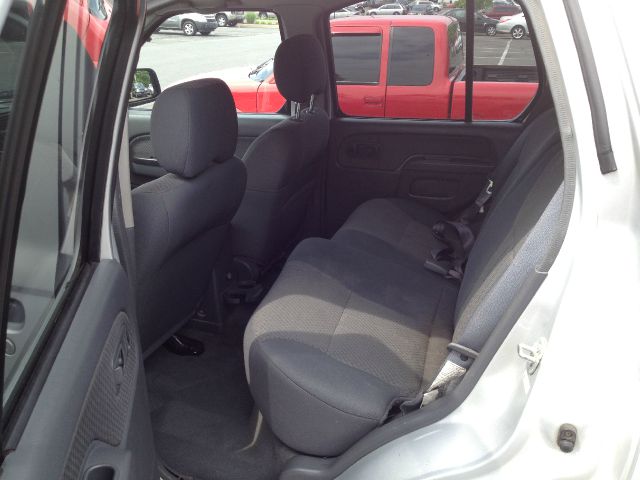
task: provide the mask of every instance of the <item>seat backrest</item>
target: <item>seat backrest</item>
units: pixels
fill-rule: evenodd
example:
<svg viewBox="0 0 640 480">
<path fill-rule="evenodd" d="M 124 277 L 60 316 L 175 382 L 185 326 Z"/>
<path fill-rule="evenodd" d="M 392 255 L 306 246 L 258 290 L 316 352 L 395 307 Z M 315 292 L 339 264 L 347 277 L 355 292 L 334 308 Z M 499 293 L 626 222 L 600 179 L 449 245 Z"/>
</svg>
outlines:
<svg viewBox="0 0 640 480">
<path fill-rule="evenodd" d="M 237 139 L 237 116 L 231 92 L 225 83 L 217 79 L 202 79 L 174 86 L 163 92 L 155 102 L 151 122 L 151 139 L 158 163 L 170 173 L 133 190 L 133 198 L 136 244 L 137 282 L 137 308 L 143 348 L 147 353 L 163 342 L 190 318 L 209 283 L 215 262 L 228 233 L 230 222 L 240 203 L 246 183 L 245 164 L 233 157 Z"/>
<path fill-rule="evenodd" d="M 522 133 L 525 137 L 517 164 L 497 194 L 470 253 L 456 304 L 454 342 L 477 351 L 481 349 L 488 337 L 491 329 L 502 315 L 526 278 L 525 270 L 534 269 L 545 253 L 545 244 L 535 245 L 532 251 L 525 251 L 531 241 L 530 234 L 553 199 L 556 203 L 564 176 L 562 152 L 555 115 L 547 115 L 545 122 L 537 122 Z M 546 141 L 546 147 L 540 148 L 542 141 Z M 519 256 L 527 255 L 523 262 Z M 543 234 L 542 242 L 546 241 Z"/>
<path fill-rule="evenodd" d="M 233 250 L 235 256 L 251 262 L 260 268 L 269 264 L 292 243 L 304 220 L 313 192 L 319 170 L 319 155 L 326 147 L 329 135 L 329 120 L 326 112 L 314 105 L 314 96 L 324 91 L 328 73 L 325 55 L 318 40 L 310 35 L 297 35 L 286 40 L 279 46 L 274 59 L 274 77 L 280 93 L 290 102 L 294 102 L 293 115 L 265 132 L 253 142 L 243 159 L 248 171 L 247 189 L 240 208 L 233 221 Z M 308 102 L 310 107 L 300 112 L 299 105 Z"/>
</svg>

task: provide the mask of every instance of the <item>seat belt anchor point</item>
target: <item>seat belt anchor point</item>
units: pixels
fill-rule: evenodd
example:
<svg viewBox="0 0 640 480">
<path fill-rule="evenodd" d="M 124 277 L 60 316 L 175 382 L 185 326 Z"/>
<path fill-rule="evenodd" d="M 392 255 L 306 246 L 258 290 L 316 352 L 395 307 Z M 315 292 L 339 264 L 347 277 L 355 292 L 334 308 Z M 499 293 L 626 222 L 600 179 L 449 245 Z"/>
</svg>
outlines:
<svg viewBox="0 0 640 480">
<path fill-rule="evenodd" d="M 546 339 L 541 338 L 532 345 L 521 343 L 518 346 L 518 355 L 527 362 L 527 371 L 529 375 L 533 375 L 536 371 L 543 357 L 546 346 Z"/>
</svg>

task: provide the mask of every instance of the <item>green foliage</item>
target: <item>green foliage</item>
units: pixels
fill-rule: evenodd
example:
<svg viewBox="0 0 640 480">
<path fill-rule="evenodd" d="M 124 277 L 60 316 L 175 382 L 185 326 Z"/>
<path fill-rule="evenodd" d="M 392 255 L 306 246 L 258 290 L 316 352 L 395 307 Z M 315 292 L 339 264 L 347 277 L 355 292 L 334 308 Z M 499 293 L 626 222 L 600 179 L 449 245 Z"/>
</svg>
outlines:
<svg viewBox="0 0 640 480">
<path fill-rule="evenodd" d="M 136 70 L 134 76 L 134 83 L 141 83 L 146 86 L 151 85 L 151 79 L 149 73 L 145 70 Z"/>
<path fill-rule="evenodd" d="M 256 23 L 257 16 L 256 12 L 247 12 L 245 15 L 245 22 L 248 24 L 252 24 Z"/>
</svg>

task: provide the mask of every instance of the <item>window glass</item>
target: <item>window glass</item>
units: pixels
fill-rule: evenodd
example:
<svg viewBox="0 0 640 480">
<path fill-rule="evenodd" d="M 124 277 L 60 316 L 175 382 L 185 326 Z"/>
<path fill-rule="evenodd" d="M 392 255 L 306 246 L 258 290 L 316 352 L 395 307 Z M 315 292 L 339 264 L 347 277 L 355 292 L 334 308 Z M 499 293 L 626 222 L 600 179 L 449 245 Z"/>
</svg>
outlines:
<svg viewBox="0 0 640 480">
<path fill-rule="evenodd" d="M 437 15 L 421 15 L 411 9 L 408 15 L 393 17 L 374 15 L 370 3 L 353 5 L 349 17 L 329 16 L 330 23 L 339 109 L 345 115 L 367 117 L 421 119 L 442 119 L 461 120 L 465 118 L 466 34 L 471 18 L 467 20 L 463 2 L 445 2 Z M 494 19 L 496 7 L 491 8 L 491 2 L 477 0 L 478 9 L 472 19 L 475 30 L 473 116 L 475 120 L 511 120 L 519 116 L 527 107 L 535 96 L 539 86 L 534 51 L 525 16 L 516 5 L 507 7 L 512 16 Z"/>
<path fill-rule="evenodd" d="M 408 86 L 423 86 L 430 85 L 433 79 L 434 55 L 434 33 L 431 28 L 409 27 L 394 27 L 392 31 L 391 47 L 388 77 L 388 85 L 393 86 L 403 85 Z"/>
<path fill-rule="evenodd" d="M 380 72 L 382 35 L 377 34 L 341 34 L 332 36 L 332 43 L 334 54 L 334 61 L 336 76 L 336 82 L 339 84 L 375 84 L 379 82 Z"/>
<path fill-rule="evenodd" d="M 457 71 L 464 65 L 464 45 L 459 26 L 459 24 L 451 23 L 448 28 L 448 32 L 449 62 L 449 68 L 448 70 L 450 75 L 454 74 Z"/>
<path fill-rule="evenodd" d="M 174 85 L 199 78 L 220 78 L 228 84 L 231 90 L 239 113 L 274 113 L 280 111 L 286 102 L 277 89 L 273 75 L 273 56 L 282 39 L 277 16 L 271 12 L 241 11 L 234 10 L 205 14 L 187 12 L 165 19 L 148 42 L 142 46 L 138 63 L 138 69 L 153 69 L 157 75 L 162 90 Z M 132 101 L 140 87 L 134 83 L 132 90 Z M 151 103 L 135 108 L 150 109 Z"/>
<path fill-rule="evenodd" d="M 87 3 L 76 0 L 68 0 L 58 34 L 45 88 L 32 148 L 25 193 L 20 219 L 12 282 L 9 318 L 5 351 L 5 404 L 11 397 L 45 331 L 50 324 L 52 313 L 68 287 L 78 257 L 80 220 L 82 216 L 82 181 L 84 173 L 82 158 L 86 122 L 97 75 L 97 64 L 111 12 L 111 4 L 97 2 L 93 5 L 101 5 L 100 16 L 92 14 Z M 21 12 L 13 24 L 7 24 L 2 33 L 3 42 L 11 36 L 12 41 L 24 45 L 26 31 L 16 36 L 9 35 L 16 23 L 29 24 L 31 15 L 40 14 L 40 4 L 36 3 L 35 7 Z M 1 66 L 5 91 L 13 91 L 6 86 L 12 82 L 19 87 L 15 72 L 8 75 L 4 62 Z M 76 32 L 86 32 L 80 39 Z M 13 52 L 23 49 L 14 45 Z M 14 64 L 21 63 L 14 55 Z"/>
<path fill-rule="evenodd" d="M 473 118 L 477 120 L 510 120 L 521 114 L 533 99 L 538 90 L 538 72 L 532 43 L 525 14 L 521 13 L 498 20 L 478 13 L 475 21 L 474 69 Z M 512 7 L 503 7 L 509 10 L 508 15 L 516 9 Z"/>
</svg>

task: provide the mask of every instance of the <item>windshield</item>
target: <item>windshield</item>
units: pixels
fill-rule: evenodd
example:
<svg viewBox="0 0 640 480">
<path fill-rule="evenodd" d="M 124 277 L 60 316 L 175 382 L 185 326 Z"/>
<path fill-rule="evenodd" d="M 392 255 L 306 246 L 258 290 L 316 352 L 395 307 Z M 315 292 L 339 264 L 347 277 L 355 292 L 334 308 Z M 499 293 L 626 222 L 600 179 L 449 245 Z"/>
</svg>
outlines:
<svg viewBox="0 0 640 480">
<path fill-rule="evenodd" d="M 259 65 L 248 74 L 249 78 L 257 82 L 261 83 L 265 81 L 273 72 L 273 57 L 264 62 Z"/>
</svg>

